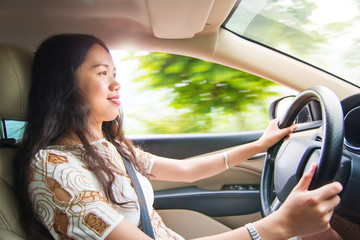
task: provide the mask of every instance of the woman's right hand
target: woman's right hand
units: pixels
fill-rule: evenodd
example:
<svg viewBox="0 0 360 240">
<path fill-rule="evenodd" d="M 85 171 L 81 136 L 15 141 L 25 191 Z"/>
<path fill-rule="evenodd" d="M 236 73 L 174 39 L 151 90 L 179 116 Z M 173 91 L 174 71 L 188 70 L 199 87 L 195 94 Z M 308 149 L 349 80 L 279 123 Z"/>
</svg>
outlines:
<svg viewBox="0 0 360 240">
<path fill-rule="evenodd" d="M 342 185 L 337 182 L 330 183 L 314 190 L 308 190 L 312 179 L 316 170 L 317 165 L 313 164 L 309 170 L 309 171 L 304 174 L 297 185 L 292 191 L 282 206 L 273 214 L 268 217 L 277 217 L 280 225 L 288 236 L 306 236 L 325 231 L 330 228 L 329 222 L 332 216 L 334 208 L 339 204 L 341 198 L 337 195 L 342 191 Z"/>
</svg>

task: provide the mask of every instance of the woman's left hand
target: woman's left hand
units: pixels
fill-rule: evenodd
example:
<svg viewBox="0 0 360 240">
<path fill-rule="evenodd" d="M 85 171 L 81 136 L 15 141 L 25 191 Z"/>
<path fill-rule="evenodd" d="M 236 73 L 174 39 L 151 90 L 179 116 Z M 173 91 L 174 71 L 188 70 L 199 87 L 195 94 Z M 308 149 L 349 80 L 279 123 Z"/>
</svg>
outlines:
<svg viewBox="0 0 360 240">
<path fill-rule="evenodd" d="M 266 151 L 272 146 L 282 139 L 286 139 L 290 137 L 291 133 L 297 129 L 297 125 L 293 124 L 292 125 L 288 127 L 280 130 L 278 126 L 279 120 L 278 118 L 276 119 L 271 120 L 268 126 L 265 131 L 261 137 L 258 141 L 259 144 L 263 147 L 264 151 Z"/>
</svg>

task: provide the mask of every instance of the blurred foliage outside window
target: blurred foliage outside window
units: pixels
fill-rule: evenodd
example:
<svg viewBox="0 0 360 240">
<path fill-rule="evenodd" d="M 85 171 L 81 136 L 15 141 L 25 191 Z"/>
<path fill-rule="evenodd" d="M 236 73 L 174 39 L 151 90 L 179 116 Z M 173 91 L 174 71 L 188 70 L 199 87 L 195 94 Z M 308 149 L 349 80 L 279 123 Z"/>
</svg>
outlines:
<svg viewBox="0 0 360 240">
<path fill-rule="evenodd" d="M 360 31 L 358 30 L 360 26 L 360 0 L 247 0 L 242 0 L 224 27 L 244 37 L 271 47 L 314 65 L 338 76 L 360 87 Z"/>
<path fill-rule="evenodd" d="M 111 51 L 117 68 L 118 80 L 121 84 L 121 99 L 125 122 L 124 125 L 126 134 L 163 134 L 186 133 L 211 133 L 244 131 L 264 129 L 269 122 L 268 107 L 271 101 L 281 96 L 288 94 L 289 89 L 270 81 L 251 74 L 213 63 L 194 58 L 159 52 L 127 52 Z"/>
</svg>

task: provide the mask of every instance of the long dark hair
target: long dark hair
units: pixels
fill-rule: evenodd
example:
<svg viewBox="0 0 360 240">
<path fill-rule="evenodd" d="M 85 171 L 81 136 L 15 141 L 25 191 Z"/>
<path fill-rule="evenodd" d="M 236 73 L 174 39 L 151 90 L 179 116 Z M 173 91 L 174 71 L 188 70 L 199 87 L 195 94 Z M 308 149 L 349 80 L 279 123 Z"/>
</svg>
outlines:
<svg viewBox="0 0 360 240">
<path fill-rule="evenodd" d="M 108 199 L 115 204 L 124 204 L 116 201 L 111 190 L 114 179 L 114 175 L 106 166 L 104 161 L 91 146 L 88 138 L 91 134 L 88 124 L 89 108 L 80 91 L 75 76 L 75 72 L 84 61 L 89 51 L 93 45 L 98 44 L 109 52 L 105 43 L 93 36 L 84 34 L 63 34 L 50 37 L 42 43 L 36 52 L 32 72 L 32 79 L 28 102 L 27 123 L 14 163 L 15 188 L 21 210 L 21 219 L 26 235 L 32 239 L 49 239 L 49 234 L 40 223 L 33 211 L 28 191 L 29 167 L 31 160 L 38 151 L 52 144 L 67 133 L 72 133 L 80 140 L 85 150 L 84 165 L 93 171 L 101 185 Z M 122 116 L 120 115 L 112 121 L 103 123 L 102 130 L 105 138 L 114 144 L 120 154 L 133 162 L 137 169 L 143 173 L 143 168 L 137 163 L 132 142 L 126 139 L 122 130 Z"/>
</svg>

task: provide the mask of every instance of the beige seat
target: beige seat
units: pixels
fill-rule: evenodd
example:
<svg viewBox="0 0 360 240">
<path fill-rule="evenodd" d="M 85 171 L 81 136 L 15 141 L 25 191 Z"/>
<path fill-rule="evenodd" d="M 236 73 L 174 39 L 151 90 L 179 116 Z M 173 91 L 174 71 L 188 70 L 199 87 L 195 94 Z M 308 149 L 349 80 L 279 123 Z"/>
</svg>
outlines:
<svg viewBox="0 0 360 240">
<path fill-rule="evenodd" d="M 30 83 L 30 76 L 33 57 L 32 53 L 13 46 L 0 44 L 0 116 L 1 120 L 25 120 L 26 105 Z M 7 143 L 6 135 L 4 129 L 1 130 L 2 134 L 0 144 L 0 239 L 8 240 L 25 239 L 18 220 L 18 210 L 15 204 L 15 199 L 13 186 L 12 165 L 12 161 L 16 148 Z"/>
</svg>

